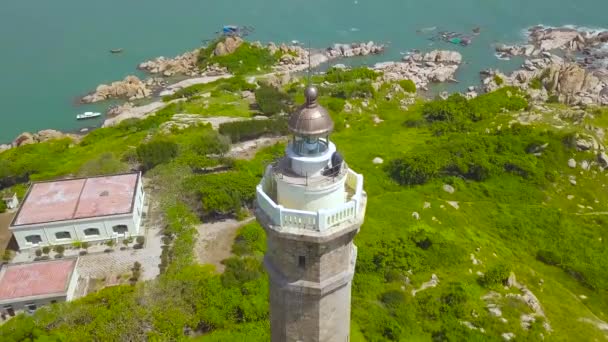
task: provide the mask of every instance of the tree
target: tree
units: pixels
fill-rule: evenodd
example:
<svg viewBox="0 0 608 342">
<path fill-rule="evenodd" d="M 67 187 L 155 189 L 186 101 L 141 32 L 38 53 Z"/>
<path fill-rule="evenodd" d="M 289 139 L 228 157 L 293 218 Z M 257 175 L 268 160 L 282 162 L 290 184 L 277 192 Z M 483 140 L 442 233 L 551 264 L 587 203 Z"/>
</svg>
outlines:
<svg viewBox="0 0 608 342">
<path fill-rule="evenodd" d="M 54 246 L 54 251 L 59 254 L 63 254 L 64 250 L 65 252 L 65 247 L 60 245 L 55 247 Z"/>
<path fill-rule="evenodd" d="M 268 85 L 262 84 L 255 92 L 256 101 L 261 112 L 265 115 L 270 116 L 287 110 L 286 100 L 288 100 L 288 96 L 276 88 Z"/>
<path fill-rule="evenodd" d="M 143 236 L 137 236 L 136 240 L 137 244 L 142 245 L 145 243 L 145 237 Z"/>
<path fill-rule="evenodd" d="M 166 163 L 176 157 L 178 152 L 178 146 L 176 143 L 169 140 L 159 139 L 160 140 L 155 140 L 137 147 L 136 151 L 139 161 L 142 163 L 144 170 L 148 170 L 160 164 Z"/>
<path fill-rule="evenodd" d="M 51 250 L 49 246 L 44 246 L 42 249 L 43 254 L 47 255 L 49 254 Z"/>
<path fill-rule="evenodd" d="M 78 173 L 79 175 L 84 177 L 89 176 L 110 174 L 114 174 L 126 171 L 128 169 L 127 165 L 122 162 L 116 158 L 112 153 L 107 152 L 102 154 L 98 157 L 90 160 L 85 163 L 80 169 Z"/>
<path fill-rule="evenodd" d="M 2 200 L 0 198 L 0 213 L 4 213 L 7 209 L 6 203 Z"/>
</svg>

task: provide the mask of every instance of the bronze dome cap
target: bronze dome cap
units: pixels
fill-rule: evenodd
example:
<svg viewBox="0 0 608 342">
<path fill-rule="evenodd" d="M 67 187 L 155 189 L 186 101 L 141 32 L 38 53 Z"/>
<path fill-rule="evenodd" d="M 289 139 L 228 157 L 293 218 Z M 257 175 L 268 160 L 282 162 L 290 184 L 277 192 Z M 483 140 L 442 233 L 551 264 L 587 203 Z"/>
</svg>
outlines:
<svg viewBox="0 0 608 342">
<path fill-rule="evenodd" d="M 334 123 L 326 109 L 317 103 L 318 91 L 314 86 L 308 86 L 305 90 L 306 103 L 290 116 L 288 123 L 289 128 L 295 135 L 310 136 L 323 136 L 332 132 L 334 127 Z"/>
</svg>

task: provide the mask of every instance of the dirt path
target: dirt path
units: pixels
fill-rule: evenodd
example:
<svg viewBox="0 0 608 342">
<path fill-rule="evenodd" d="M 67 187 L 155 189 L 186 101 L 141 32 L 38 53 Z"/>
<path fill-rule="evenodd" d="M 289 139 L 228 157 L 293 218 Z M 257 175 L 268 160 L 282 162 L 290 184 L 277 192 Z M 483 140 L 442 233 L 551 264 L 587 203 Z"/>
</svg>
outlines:
<svg viewBox="0 0 608 342">
<path fill-rule="evenodd" d="M 196 243 L 195 250 L 197 261 L 202 264 L 214 264 L 219 273 L 224 271 L 224 265 L 221 264 L 221 261 L 228 258 L 232 255 L 231 249 L 238 230 L 242 226 L 254 220 L 253 217 L 243 221 L 238 221 L 231 219 L 198 225 L 197 230 L 199 235 Z"/>
</svg>

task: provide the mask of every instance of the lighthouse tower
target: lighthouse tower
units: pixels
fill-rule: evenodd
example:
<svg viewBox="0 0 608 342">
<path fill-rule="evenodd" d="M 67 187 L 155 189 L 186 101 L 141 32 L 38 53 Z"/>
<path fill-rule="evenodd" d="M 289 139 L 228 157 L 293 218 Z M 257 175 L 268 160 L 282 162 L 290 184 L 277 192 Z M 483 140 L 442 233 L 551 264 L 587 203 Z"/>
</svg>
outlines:
<svg viewBox="0 0 608 342">
<path fill-rule="evenodd" d="M 256 217 L 267 233 L 267 250 L 264 261 L 270 280 L 270 311 L 272 342 L 297 341 L 305 342 L 328 341 L 349 342 L 350 324 L 351 288 L 357 254 L 353 240 L 363 222 L 366 205 L 366 195 L 363 189 L 363 177 L 349 169 L 329 137 L 334 125 L 327 111 L 317 103 L 318 90 L 310 86 L 305 89 L 306 103 L 290 116 L 288 126 L 293 135 L 286 149 L 285 155 L 267 168 L 261 182 L 257 187 Z"/>
</svg>

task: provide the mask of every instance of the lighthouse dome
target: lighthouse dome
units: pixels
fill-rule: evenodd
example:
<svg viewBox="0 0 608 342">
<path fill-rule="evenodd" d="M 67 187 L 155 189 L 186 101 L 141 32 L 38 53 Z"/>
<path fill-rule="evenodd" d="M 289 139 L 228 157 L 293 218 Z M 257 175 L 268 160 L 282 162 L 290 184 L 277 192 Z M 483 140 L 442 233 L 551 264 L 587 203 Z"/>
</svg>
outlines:
<svg viewBox="0 0 608 342">
<path fill-rule="evenodd" d="M 288 122 L 288 127 L 293 134 L 299 136 L 326 136 L 333 131 L 334 124 L 327 110 L 317 103 L 318 91 L 314 86 L 308 86 L 305 90 L 306 103 L 300 107 L 297 111 L 292 114 Z"/>
</svg>

